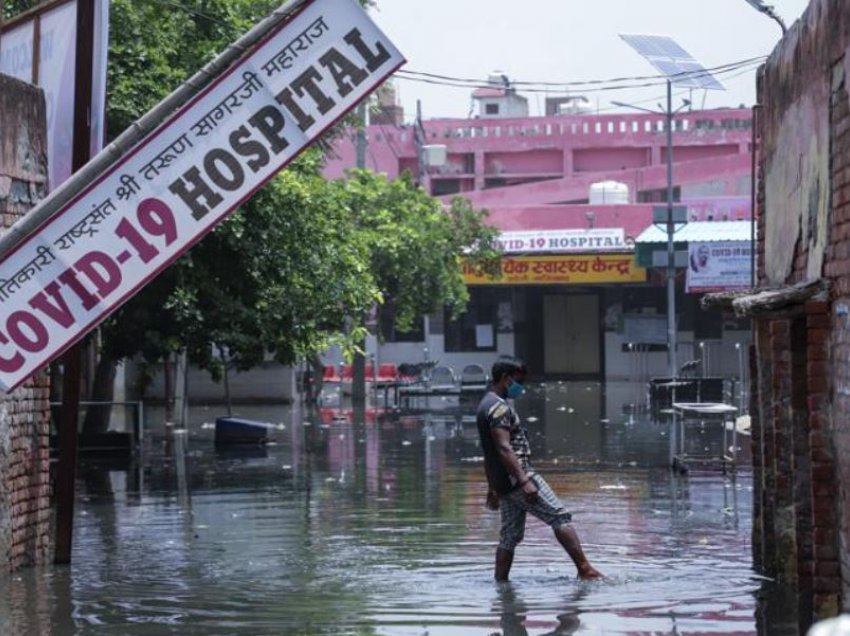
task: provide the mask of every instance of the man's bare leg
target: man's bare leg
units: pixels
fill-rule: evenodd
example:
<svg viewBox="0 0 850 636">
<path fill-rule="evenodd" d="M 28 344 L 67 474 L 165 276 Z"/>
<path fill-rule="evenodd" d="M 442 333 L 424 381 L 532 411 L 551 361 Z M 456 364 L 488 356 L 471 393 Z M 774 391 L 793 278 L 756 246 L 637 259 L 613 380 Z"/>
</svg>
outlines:
<svg viewBox="0 0 850 636">
<path fill-rule="evenodd" d="M 591 566 L 584 553 L 576 531 L 570 524 L 564 524 L 553 528 L 555 536 L 559 542 L 566 551 L 574 563 L 578 571 L 579 578 L 584 579 L 596 579 L 603 578 L 603 575 Z"/>
<path fill-rule="evenodd" d="M 507 581 L 509 576 L 514 556 L 514 552 L 498 547 L 496 552 L 495 569 L 495 580 L 501 582 Z"/>
</svg>

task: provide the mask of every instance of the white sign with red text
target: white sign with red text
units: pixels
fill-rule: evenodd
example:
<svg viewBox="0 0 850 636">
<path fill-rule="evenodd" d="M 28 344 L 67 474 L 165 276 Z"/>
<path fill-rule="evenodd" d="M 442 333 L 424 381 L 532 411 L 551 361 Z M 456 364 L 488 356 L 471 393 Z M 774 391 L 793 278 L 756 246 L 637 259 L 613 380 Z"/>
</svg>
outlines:
<svg viewBox="0 0 850 636">
<path fill-rule="evenodd" d="M 0 265 L 0 386 L 6 390 L 14 388 L 85 334 L 189 248 L 364 97 L 405 61 L 398 51 L 354 0 L 315 0 L 273 32 L 236 65 L 222 75 L 17 247 Z"/>
<path fill-rule="evenodd" d="M 544 230 L 511 231 L 502 232 L 497 240 L 497 244 L 502 252 L 514 254 L 547 252 L 556 253 L 579 252 L 607 252 L 628 250 L 633 248 L 633 241 L 626 241 L 623 228 L 597 228 L 593 229 Z"/>
</svg>

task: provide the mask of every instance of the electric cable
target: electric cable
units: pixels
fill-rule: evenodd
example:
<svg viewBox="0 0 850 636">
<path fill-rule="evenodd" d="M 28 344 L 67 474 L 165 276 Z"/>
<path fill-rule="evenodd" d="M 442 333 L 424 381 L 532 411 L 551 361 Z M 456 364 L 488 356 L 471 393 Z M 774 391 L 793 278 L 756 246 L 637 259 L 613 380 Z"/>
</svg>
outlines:
<svg viewBox="0 0 850 636">
<path fill-rule="evenodd" d="M 455 88 L 477 89 L 482 88 L 497 88 L 493 84 L 486 81 L 469 82 L 460 78 L 445 80 L 433 79 L 416 72 L 401 69 L 393 76 L 403 80 Z M 661 75 L 646 77 L 657 81 L 643 81 L 643 77 L 636 77 L 624 80 L 638 83 L 606 85 L 600 85 L 602 81 L 594 80 L 581 85 L 594 87 L 581 90 L 585 93 L 607 92 L 612 91 L 665 85 L 669 77 Z M 747 70 L 762 63 L 762 59 L 753 58 L 724 66 L 713 74 L 720 76 L 746 68 Z M 539 86 L 564 87 L 567 83 L 547 83 L 547 84 L 524 82 L 521 92 L 528 93 L 541 93 L 552 94 L 551 88 L 535 88 Z M 676 78 L 698 77 L 706 75 L 706 71 L 695 71 L 697 72 L 682 73 L 669 76 L 675 83 Z M 511 82 L 512 87 L 520 82 Z"/>
<path fill-rule="evenodd" d="M 600 84 L 615 84 L 625 82 L 648 80 L 667 80 L 667 75 L 656 74 L 656 75 L 635 76 L 605 79 L 581 80 L 559 82 L 549 81 L 535 81 L 513 80 L 509 82 L 509 86 L 550 86 L 556 88 L 571 86 L 590 86 Z M 720 73 L 736 69 L 742 66 L 762 62 L 767 59 L 766 56 L 758 56 L 715 66 L 696 71 L 685 71 L 669 76 L 670 78 L 700 76 L 715 72 Z M 414 76 L 419 76 L 430 79 L 443 80 L 458 83 L 493 86 L 489 81 L 476 78 L 462 78 L 401 68 L 400 72 Z"/>
</svg>

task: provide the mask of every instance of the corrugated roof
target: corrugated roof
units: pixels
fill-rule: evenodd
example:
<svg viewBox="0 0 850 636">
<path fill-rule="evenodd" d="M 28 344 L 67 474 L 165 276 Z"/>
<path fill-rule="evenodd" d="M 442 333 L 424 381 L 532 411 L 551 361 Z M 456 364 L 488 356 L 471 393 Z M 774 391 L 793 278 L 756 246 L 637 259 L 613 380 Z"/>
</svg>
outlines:
<svg viewBox="0 0 850 636">
<path fill-rule="evenodd" d="M 745 221 L 701 221 L 688 223 L 674 234 L 674 242 L 707 242 L 730 241 L 751 241 L 753 228 L 750 220 Z M 665 226 L 650 225 L 636 238 L 636 243 L 666 243 L 668 239 Z"/>
</svg>

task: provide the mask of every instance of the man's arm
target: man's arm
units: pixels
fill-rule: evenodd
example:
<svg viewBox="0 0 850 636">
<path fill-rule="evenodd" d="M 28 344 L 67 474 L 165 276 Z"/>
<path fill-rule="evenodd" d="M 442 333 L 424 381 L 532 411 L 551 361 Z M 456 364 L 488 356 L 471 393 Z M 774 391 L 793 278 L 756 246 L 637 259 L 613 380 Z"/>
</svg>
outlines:
<svg viewBox="0 0 850 636">
<path fill-rule="evenodd" d="M 495 426 L 491 428 L 491 435 L 493 439 L 497 455 L 505 468 L 511 476 L 513 476 L 517 483 L 524 493 L 527 499 L 532 502 L 537 499 L 537 486 L 526 473 L 519 461 L 510 443 L 510 433 L 506 428 Z"/>
<path fill-rule="evenodd" d="M 494 487 L 494 481 L 492 478 L 489 464 L 485 461 L 484 465 L 485 469 L 485 472 L 488 484 L 488 490 L 486 498 L 486 506 L 491 510 L 499 510 L 499 503 L 498 494 Z"/>
</svg>

